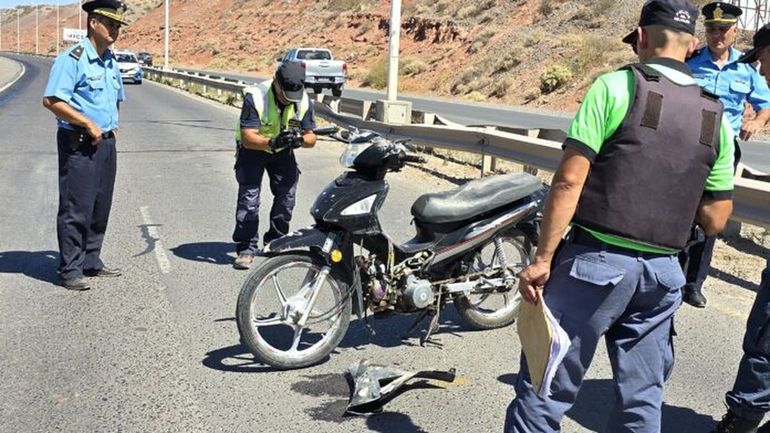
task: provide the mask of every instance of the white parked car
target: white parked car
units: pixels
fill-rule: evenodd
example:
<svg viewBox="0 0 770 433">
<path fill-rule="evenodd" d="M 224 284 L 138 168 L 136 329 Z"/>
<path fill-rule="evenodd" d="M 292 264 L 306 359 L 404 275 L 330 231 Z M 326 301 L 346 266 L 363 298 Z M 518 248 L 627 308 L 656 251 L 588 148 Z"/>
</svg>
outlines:
<svg viewBox="0 0 770 433">
<path fill-rule="evenodd" d="M 141 65 L 140 65 L 136 55 L 132 52 L 128 51 L 115 51 L 114 54 L 115 58 L 118 63 L 123 83 L 130 82 L 137 84 L 142 84 L 143 72 Z"/>
</svg>

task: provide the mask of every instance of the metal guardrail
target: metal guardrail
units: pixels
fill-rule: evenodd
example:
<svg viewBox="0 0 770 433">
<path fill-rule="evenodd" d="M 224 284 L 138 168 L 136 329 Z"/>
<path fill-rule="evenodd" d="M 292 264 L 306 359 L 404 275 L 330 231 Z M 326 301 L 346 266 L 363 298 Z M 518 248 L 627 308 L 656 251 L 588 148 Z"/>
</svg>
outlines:
<svg viewBox="0 0 770 433">
<path fill-rule="evenodd" d="M 563 131 L 540 129 L 524 129 L 483 126 L 466 126 L 448 121 L 433 113 L 412 110 L 412 124 L 404 125 L 387 124 L 376 121 L 376 105 L 371 102 L 344 98 L 334 98 L 324 94 L 320 104 L 316 104 L 316 114 L 342 127 L 352 126 L 373 130 L 388 137 L 399 138 L 411 138 L 414 144 L 458 150 L 510 160 L 552 171 L 556 169 L 562 156 L 561 143 L 565 135 Z M 739 221 L 770 228 L 770 177 L 756 173 L 747 166 L 738 171 L 751 178 L 741 177 L 735 179 L 733 219 Z M 191 84 L 202 86 L 208 91 L 212 90 L 220 96 L 227 95 L 228 102 L 232 104 L 241 100 L 242 91 L 247 83 L 241 81 L 216 79 L 204 75 L 146 67 L 148 79 L 165 82 L 189 89 Z"/>
</svg>

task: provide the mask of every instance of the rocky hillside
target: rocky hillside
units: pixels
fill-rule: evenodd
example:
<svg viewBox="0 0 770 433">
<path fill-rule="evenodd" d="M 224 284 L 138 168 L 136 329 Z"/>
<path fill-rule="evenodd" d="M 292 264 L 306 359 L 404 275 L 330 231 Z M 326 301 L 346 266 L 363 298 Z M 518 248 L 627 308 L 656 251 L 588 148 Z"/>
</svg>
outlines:
<svg viewBox="0 0 770 433">
<path fill-rule="evenodd" d="M 635 26 L 642 0 L 479 0 L 472 2 L 453 0 L 403 0 L 400 91 L 517 105 L 526 105 L 557 110 L 574 110 L 585 88 L 597 74 L 616 68 L 635 59 L 631 50 L 620 42 L 621 37 Z M 380 88 L 385 87 L 388 43 L 387 39 L 390 1 L 365 0 L 174 0 L 171 4 L 171 64 L 221 70 L 271 74 L 277 57 L 293 46 L 326 46 L 348 63 L 353 85 Z M 162 1 L 129 2 L 132 24 L 124 30 L 118 47 L 153 53 L 158 62 L 162 62 L 164 6 Z M 42 7 L 41 14 L 41 52 L 55 52 L 55 9 Z M 21 17 L 21 51 L 34 51 L 34 9 L 24 8 Z M 3 20 L 3 49 L 15 49 L 15 17 L 5 13 Z M 62 26 L 77 27 L 77 4 L 62 8 Z"/>
</svg>

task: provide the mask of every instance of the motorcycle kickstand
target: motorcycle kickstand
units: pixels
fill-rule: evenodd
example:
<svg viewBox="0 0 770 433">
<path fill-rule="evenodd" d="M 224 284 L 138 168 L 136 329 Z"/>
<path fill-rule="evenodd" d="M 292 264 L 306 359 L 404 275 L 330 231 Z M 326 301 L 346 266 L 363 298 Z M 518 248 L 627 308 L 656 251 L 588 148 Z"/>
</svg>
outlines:
<svg viewBox="0 0 770 433">
<path fill-rule="evenodd" d="M 442 345 L 430 339 L 431 335 L 438 330 L 439 326 L 438 327 L 439 311 L 437 310 L 428 310 L 432 316 L 427 329 L 424 335 L 420 339 L 420 346 L 424 347 L 427 342 L 437 347 L 441 347 Z"/>
</svg>

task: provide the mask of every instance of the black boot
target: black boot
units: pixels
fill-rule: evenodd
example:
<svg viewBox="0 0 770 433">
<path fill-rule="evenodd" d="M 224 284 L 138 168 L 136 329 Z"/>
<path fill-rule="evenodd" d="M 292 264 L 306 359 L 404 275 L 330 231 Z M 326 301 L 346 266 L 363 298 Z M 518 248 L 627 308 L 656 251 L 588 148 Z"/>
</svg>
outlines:
<svg viewBox="0 0 770 433">
<path fill-rule="evenodd" d="M 689 286 L 684 287 L 683 301 L 697 308 L 705 308 L 707 300 L 700 290 L 701 289 L 696 289 Z"/>
<path fill-rule="evenodd" d="M 722 419 L 711 433 L 758 433 L 757 428 L 762 419 L 755 420 L 742 417 L 738 415 L 730 410 L 722 417 Z M 763 426 L 764 429 L 767 426 Z"/>
</svg>

